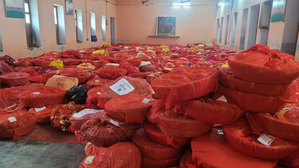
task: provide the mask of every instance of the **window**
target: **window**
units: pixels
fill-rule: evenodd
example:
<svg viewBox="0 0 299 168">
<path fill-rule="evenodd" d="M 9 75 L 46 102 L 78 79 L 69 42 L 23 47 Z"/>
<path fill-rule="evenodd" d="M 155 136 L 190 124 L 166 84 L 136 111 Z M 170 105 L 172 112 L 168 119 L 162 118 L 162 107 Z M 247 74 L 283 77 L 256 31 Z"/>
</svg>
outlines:
<svg viewBox="0 0 299 168">
<path fill-rule="evenodd" d="M 40 47 L 40 37 L 39 22 L 37 4 L 37 0 L 24 0 L 25 18 L 26 35 L 27 43 L 28 48 L 36 47 Z"/>
<path fill-rule="evenodd" d="M 234 47 L 235 45 L 235 38 L 237 23 L 237 19 L 238 13 L 236 12 L 234 13 L 233 22 L 232 32 L 231 41 L 231 47 Z"/>
<path fill-rule="evenodd" d="M 229 15 L 227 15 L 226 24 L 225 38 L 224 41 L 225 39 L 224 44 L 227 45 L 227 42 L 228 38 L 227 40 L 228 35 L 229 23 L 229 17 L 230 19 Z"/>
<path fill-rule="evenodd" d="M 92 13 L 90 13 L 91 19 L 91 40 L 92 42 L 96 42 L 97 41 L 96 32 L 96 18 L 95 13 L 90 12 Z"/>
<path fill-rule="evenodd" d="M 83 43 L 83 30 L 82 15 L 82 11 L 80 10 L 75 10 L 75 21 L 76 31 L 77 43 Z"/>
<path fill-rule="evenodd" d="M 54 5 L 54 20 L 56 31 L 56 40 L 58 45 L 65 45 L 66 43 L 65 32 L 65 28 L 64 11 L 63 6 L 58 5 Z"/>
<path fill-rule="evenodd" d="M 220 45 L 222 41 L 222 37 L 223 23 L 223 17 L 222 16 L 221 21 L 220 25 L 221 23 L 220 28 L 220 32 L 219 43 Z"/>
<path fill-rule="evenodd" d="M 1 34 L 1 30 L 0 32 L 0 51 L 3 51 L 2 39 Z"/>
<path fill-rule="evenodd" d="M 105 15 L 102 15 L 102 41 L 106 41 L 106 22 Z"/>
<path fill-rule="evenodd" d="M 248 14 L 248 8 L 247 8 L 243 10 L 242 22 L 241 31 L 240 44 L 239 49 L 244 50 L 245 46 L 245 41 L 247 28 L 246 30 L 247 26 Z"/>
</svg>

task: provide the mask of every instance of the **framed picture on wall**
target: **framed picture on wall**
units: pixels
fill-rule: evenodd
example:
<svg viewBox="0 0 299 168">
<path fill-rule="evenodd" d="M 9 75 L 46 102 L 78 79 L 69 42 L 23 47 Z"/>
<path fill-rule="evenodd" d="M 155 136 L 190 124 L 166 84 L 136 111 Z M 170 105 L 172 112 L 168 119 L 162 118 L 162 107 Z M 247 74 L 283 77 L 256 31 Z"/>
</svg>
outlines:
<svg viewBox="0 0 299 168">
<path fill-rule="evenodd" d="M 287 0 L 273 0 L 272 10 L 271 17 L 271 22 L 273 22 L 284 21 L 285 17 L 285 12 Z"/>
<path fill-rule="evenodd" d="M 73 0 L 65 0 L 66 15 L 73 15 Z"/>
<path fill-rule="evenodd" d="M 6 0 L 4 1 L 5 7 L 5 11 L 6 17 L 15 18 L 25 18 L 24 4 L 24 0 Z"/>
<path fill-rule="evenodd" d="M 157 17 L 157 21 L 156 36 L 175 36 L 176 26 L 176 17 Z"/>
</svg>

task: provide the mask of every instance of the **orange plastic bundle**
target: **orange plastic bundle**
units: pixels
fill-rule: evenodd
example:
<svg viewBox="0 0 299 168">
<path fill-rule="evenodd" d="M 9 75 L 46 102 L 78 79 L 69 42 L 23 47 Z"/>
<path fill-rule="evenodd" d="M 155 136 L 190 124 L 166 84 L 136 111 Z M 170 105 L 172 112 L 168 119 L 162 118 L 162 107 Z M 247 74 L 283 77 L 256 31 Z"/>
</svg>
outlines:
<svg viewBox="0 0 299 168">
<path fill-rule="evenodd" d="M 100 147 L 105 147 L 110 146 L 118 142 L 124 142 L 129 140 L 134 134 L 138 127 L 138 124 L 134 124 L 120 123 L 119 122 L 112 119 L 107 116 L 98 116 L 96 117 L 91 119 L 87 121 L 82 125 L 81 130 L 81 134 L 83 137 L 85 139 L 97 146 Z"/>
<path fill-rule="evenodd" d="M 26 134 L 33 130 L 36 124 L 36 115 L 35 115 L 31 113 L 27 113 L 27 111 L 20 111 L 18 112 L 13 113 L 9 114 L 6 114 L 0 115 L 0 139 L 11 139 L 14 141 L 20 140 L 20 138 L 21 136 Z"/>
<path fill-rule="evenodd" d="M 277 111 L 281 109 L 284 105 L 285 103 L 286 102 L 279 97 L 259 95 L 257 94 L 245 93 L 231 90 L 219 85 L 218 93 L 222 95 L 224 95 L 228 102 L 229 103 L 236 104 L 241 108 L 244 110 L 254 112 L 268 113 L 272 113 Z"/>
<path fill-rule="evenodd" d="M 113 66 L 105 66 L 100 69 L 95 71 L 92 71 L 101 78 L 108 79 L 113 79 L 113 80 L 118 78 L 119 77 L 124 76 L 128 73 L 127 72 L 125 69 L 121 69 L 117 67 Z"/>
<path fill-rule="evenodd" d="M 248 115 L 248 121 L 250 125 L 255 125 L 253 126 L 258 127 L 265 132 L 270 133 L 270 134 L 283 139 L 286 140 L 290 141 L 299 142 L 299 107 L 292 107 L 292 105 L 290 105 L 277 112 L 271 114 L 265 113 L 267 114 L 259 113 L 253 113 Z"/>
<path fill-rule="evenodd" d="M 143 158 L 143 167 L 169 167 L 174 166 L 179 164 L 183 148 L 175 148 L 168 146 L 159 145 L 151 141 L 147 138 L 145 133 L 143 129 L 139 129 L 132 138 L 132 142 L 137 146 L 140 151 Z"/>
<path fill-rule="evenodd" d="M 79 65 L 78 64 L 77 68 L 87 70 L 93 71 L 95 68 L 95 66 L 90 63 L 83 63 Z"/>
<path fill-rule="evenodd" d="M 252 47 L 246 51 L 244 51 L 234 56 L 229 57 L 228 62 L 230 68 L 233 74 L 237 77 L 244 80 L 259 83 L 265 84 L 280 85 L 285 85 L 289 84 L 299 76 L 299 67 L 298 63 L 294 61 L 294 56 L 284 53 L 283 55 L 280 51 L 276 49 L 271 51 L 268 46 L 257 44 Z"/>
<path fill-rule="evenodd" d="M 241 109 L 240 108 L 240 107 L 234 104 L 230 104 L 219 100 L 215 100 L 210 98 L 201 98 L 198 100 L 192 100 L 181 103 L 181 105 L 185 107 L 186 109 L 185 115 L 193 118 L 200 121 L 203 121 L 211 123 L 220 124 L 230 124 L 232 123 L 244 115 L 245 115 L 245 111 Z"/>
<path fill-rule="evenodd" d="M 169 110 L 165 109 L 165 105 L 163 101 L 159 100 L 160 101 L 155 102 L 152 108 L 149 112 L 147 118 L 151 123 L 155 124 L 156 127 L 162 132 L 170 136 L 183 137 L 188 138 L 197 137 L 202 135 L 209 131 L 213 126 L 213 125 L 214 124 L 201 121 L 198 121 L 184 115 L 186 109 L 180 106 L 179 105 L 170 109 Z"/>
<path fill-rule="evenodd" d="M 29 107 L 40 108 L 45 106 L 46 105 L 53 105 L 58 104 L 62 102 L 65 96 L 66 92 L 66 90 L 60 87 L 44 86 L 45 87 L 30 89 L 25 91 L 19 95 L 19 97 L 24 106 Z"/>
<path fill-rule="evenodd" d="M 29 113 L 35 114 L 37 117 L 37 122 L 42 124 L 46 124 L 51 123 L 50 117 L 53 110 L 54 109 L 57 107 L 59 107 L 63 106 L 63 104 L 60 104 L 56 105 L 51 105 L 45 106 L 41 108 L 30 108 L 28 112 Z"/>
<path fill-rule="evenodd" d="M 105 111 L 106 109 L 108 115 L 110 116 L 114 119 L 128 123 L 142 123 L 146 118 L 146 116 L 148 112 L 152 106 L 155 100 L 141 95 L 135 94 L 129 94 L 131 93 L 113 98 L 106 103 L 105 106 Z"/>
<path fill-rule="evenodd" d="M 176 104 L 183 101 L 189 100 L 203 96 L 209 93 L 217 90 L 218 80 L 217 70 L 212 68 L 204 67 L 178 67 L 170 72 L 155 79 L 150 83 L 159 98 L 166 102 L 166 108 L 170 108 L 171 105 Z"/>
<path fill-rule="evenodd" d="M 209 168 L 235 168 L 239 167 L 246 168 L 275 168 L 279 160 L 264 160 L 246 156 L 238 152 L 226 142 L 224 135 L 218 133 L 222 131 L 216 128 L 213 128 L 211 132 L 203 136 L 198 137 L 193 139 L 191 143 L 192 151 L 192 160 L 195 164 L 194 167 L 198 167 L 200 168 L 204 167 Z"/>
<path fill-rule="evenodd" d="M 10 86 L 15 86 L 22 85 L 26 84 L 29 80 L 30 79 L 30 75 L 28 73 L 18 72 L 11 72 L 3 74 L 0 77 L 1 81 L 6 84 Z"/>
<path fill-rule="evenodd" d="M 219 83 L 223 86 L 231 90 L 240 91 L 240 92 L 257 94 L 267 96 L 280 96 L 284 95 L 287 89 L 288 89 L 288 85 L 270 85 L 262 84 L 251 82 L 246 81 L 241 79 L 239 79 L 234 76 L 229 68 L 221 68 L 219 72 Z"/>
<path fill-rule="evenodd" d="M 113 145 L 108 148 L 101 147 L 97 147 L 93 145 L 88 143 L 86 147 L 85 148 L 86 157 L 80 165 L 80 168 L 140 168 L 142 163 L 142 160 L 140 152 L 136 146 L 130 142 L 120 142 Z"/>
<path fill-rule="evenodd" d="M 292 153 L 294 153 L 296 150 L 299 144 L 285 141 L 277 137 L 275 137 L 274 141 L 267 146 L 258 141 L 258 139 L 262 134 L 259 129 L 254 128 L 254 125 L 249 125 L 245 118 L 243 118 L 238 120 L 234 123 L 229 125 L 224 125 L 222 128 L 227 141 L 234 149 L 247 156 L 255 158 L 272 160 L 285 158 Z"/>
<path fill-rule="evenodd" d="M 126 77 L 121 77 L 105 85 L 102 90 L 98 101 L 98 106 L 102 108 L 105 108 L 105 103 L 111 99 L 118 96 L 130 93 L 133 94 L 138 94 L 144 96 L 148 98 L 152 98 L 152 89 L 150 85 L 145 81 L 141 79 L 137 78 L 128 77 L 124 76 Z"/>
<path fill-rule="evenodd" d="M 157 129 L 155 125 L 147 121 L 145 121 L 143 127 L 146 134 L 149 139 L 154 142 L 158 144 L 167 146 L 171 146 L 175 148 L 178 148 L 187 144 L 190 142 L 190 139 L 188 138 L 177 137 L 169 136 L 163 133 L 158 129 Z"/>
</svg>

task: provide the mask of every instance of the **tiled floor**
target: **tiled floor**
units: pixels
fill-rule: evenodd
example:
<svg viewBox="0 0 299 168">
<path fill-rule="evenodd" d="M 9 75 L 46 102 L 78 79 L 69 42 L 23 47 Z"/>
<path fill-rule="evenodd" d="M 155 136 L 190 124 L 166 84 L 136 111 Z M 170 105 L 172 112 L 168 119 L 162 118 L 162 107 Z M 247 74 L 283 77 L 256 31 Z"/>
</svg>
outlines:
<svg viewBox="0 0 299 168">
<path fill-rule="evenodd" d="M 21 140 L 16 142 L 4 141 L 0 141 L 0 168 L 77 168 L 85 157 L 84 146 L 80 144 L 68 143 L 55 143 L 51 142 L 33 141 Z"/>
</svg>

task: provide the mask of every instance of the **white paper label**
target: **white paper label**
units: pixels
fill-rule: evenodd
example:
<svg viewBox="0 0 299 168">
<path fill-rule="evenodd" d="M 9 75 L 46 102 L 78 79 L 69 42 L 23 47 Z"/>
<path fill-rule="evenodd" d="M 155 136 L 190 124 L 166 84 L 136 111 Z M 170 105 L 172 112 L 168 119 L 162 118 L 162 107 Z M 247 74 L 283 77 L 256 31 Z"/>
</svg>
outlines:
<svg viewBox="0 0 299 168">
<path fill-rule="evenodd" d="M 116 93 L 119 95 L 124 95 L 129 93 L 134 90 L 134 88 L 126 79 L 122 78 L 122 79 L 118 81 L 118 82 L 111 86 L 110 85 L 110 89 L 111 89 Z"/>
<path fill-rule="evenodd" d="M 263 135 L 259 136 L 257 140 L 261 143 L 267 146 L 270 146 L 271 144 L 275 139 L 276 138 L 271 135 L 267 134 L 261 134 Z"/>
<path fill-rule="evenodd" d="M 41 107 L 43 108 L 35 108 L 35 111 L 38 112 L 43 110 L 47 108 L 45 107 Z"/>
<path fill-rule="evenodd" d="M 37 95 L 41 93 L 39 92 L 33 92 L 30 94 L 35 95 Z"/>
<path fill-rule="evenodd" d="M 7 107 L 10 108 L 11 108 L 15 106 L 16 105 L 12 105 L 12 106 Z"/>
<path fill-rule="evenodd" d="M 95 156 L 96 155 L 91 155 L 93 156 L 88 156 L 85 161 L 85 164 L 89 164 L 93 163 Z"/>
<path fill-rule="evenodd" d="M 100 82 L 100 80 L 95 80 L 95 82 Z"/>
<path fill-rule="evenodd" d="M 100 93 L 102 92 L 97 92 L 98 95 L 102 94 Z"/>
<path fill-rule="evenodd" d="M 143 103 L 147 104 L 153 100 L 149 99 L 145 99 L 147 98 L 143 99 L 142 103 Z"/>
<path fill-rule="evenodd" d="M 217 130 L 217 134 L 219 135 L 223 135 L 223 130 L 221 129 L 219 130 Z"/>
<path fill-rule="evenodd" d="M 18 120 L 14 117 L 11 117 L 7 119 L 11 122 L 14 122 Z"/>
<path fill-rule="evenodd" d="M 221 97 L 217 99 L 217 100 L 225 102 L 227 102 L 227 99 L 223 96 L 221 96 Z"/>
</svg>

